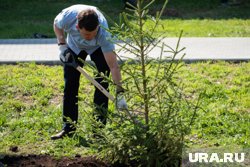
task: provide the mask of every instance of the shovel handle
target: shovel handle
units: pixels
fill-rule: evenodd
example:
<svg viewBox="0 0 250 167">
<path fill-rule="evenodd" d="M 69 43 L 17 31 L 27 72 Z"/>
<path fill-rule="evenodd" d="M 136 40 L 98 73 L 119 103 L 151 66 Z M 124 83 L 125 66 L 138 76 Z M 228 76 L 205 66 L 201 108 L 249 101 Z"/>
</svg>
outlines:
<svg viewBox="0 0 250 167">
<path fill-rule="evenodd" d="M 83 69 L 79 66 L 77 66 L 76 69 L 82 74 L 93 84 L 107 97 L 112 101 L 115 102 L 115 100 L 114 96 L 113 96 L 105 89 L 95 80 Z M 131 120 L 132 118 L 133 123 L 138 125 L 142 127 L 144 129 L 146 129 L 146 127 L 131 114 L 127 108 L 125 111 L 125 112 L 130 118 Z"/>
<path fill-rule="evenodd" d="M 83 69 L 79 66 L 77 66 L 76 69 L 82 74 L 93 84 L 107 97 L 112 101 L 114 102 L 115 100 L 114 96 L 111 95 L 107 90 L 102 87 L 102 85 L 101 85 L 95 80 Z"/>
</svg>

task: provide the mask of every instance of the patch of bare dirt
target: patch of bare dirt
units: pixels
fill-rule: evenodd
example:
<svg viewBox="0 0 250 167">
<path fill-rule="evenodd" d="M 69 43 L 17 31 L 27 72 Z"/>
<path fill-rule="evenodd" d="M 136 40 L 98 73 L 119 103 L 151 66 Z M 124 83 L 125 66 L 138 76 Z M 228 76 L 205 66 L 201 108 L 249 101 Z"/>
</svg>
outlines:
<svg viewBox="0 0 250 167">
<path fill-rule="evenodd" d="M 0 160 L 0 167 L 8 166 L 9 167 L 107 167 L 111 166 L 102 161 L 97 159 L 94 157 L 82 157 L 79 155 L 74 158 L 62 157 L 64 158 L 58 159 L 57 159 L 48 155 L 38 155 L 18 156 L 11 156 L 5 155 L 7 156 L 3 156 Z"/>
<path fill-rule="evenodd" d="M 58 105 L 62 102 L 62 96 L 64 95 L 58 94 L 60 95 L 55 95 L 49 100 L 49 104 Z"/>
</svg>

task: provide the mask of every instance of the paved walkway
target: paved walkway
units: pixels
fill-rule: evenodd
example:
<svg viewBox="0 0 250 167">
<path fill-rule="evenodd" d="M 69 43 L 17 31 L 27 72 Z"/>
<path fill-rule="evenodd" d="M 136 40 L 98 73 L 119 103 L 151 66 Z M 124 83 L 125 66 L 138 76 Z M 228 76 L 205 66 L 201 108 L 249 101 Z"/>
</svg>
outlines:
<svg viewBox="0 0 250 167">
<path fill-rule="evenodd" d="M 182 38 L 180 44 L 180 48 L 185 47 L 185 51 L 186 55 L 184 58 L 185 61 L 213 60 L 222 60 L 239 61 L 243 61 L 250 60 L 250 38 L 198 38 Z M 17 62 L 26 62 L 33 61 L 38 63 L 53 64 L 59 64 L 58 51 L 58 47 L 56 43 L 56 39 L 0 39 L 0 63 L 9 64 L 14 64 Z M 178 39 L 176 38 L 164 38 L 164 43 L 174 48 Z M 157 58 L 160 54 L 160 49 L 153 49 L 150 53 L 153 58 Z M 118 55 L 122 56 L 122 59 L 132 58 L 136 58 L 124 52 L 119 52 Z M 120 48 L 117 45 L 116 48 Z M 167 56 L 169 54 L 164 54 Z"/>
</svg>

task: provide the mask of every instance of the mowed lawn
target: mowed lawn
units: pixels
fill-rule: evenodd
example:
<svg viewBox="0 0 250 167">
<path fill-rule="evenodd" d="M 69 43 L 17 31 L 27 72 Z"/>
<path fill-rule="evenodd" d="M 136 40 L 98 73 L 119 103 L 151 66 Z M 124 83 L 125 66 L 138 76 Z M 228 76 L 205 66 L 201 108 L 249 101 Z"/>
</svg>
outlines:
<svg viewBox="0 0 250 167">
<path fill-rule="evenodd" d="M 61 128 L 61 118 L 63 87 L 63 71 L 61 66 L 51 66 L 37 65 L 33 63 L 28 64 L 8 65 L 0 65 L 0 111 L 1 115 L 0 120 L 0 152 L 11 153 L 9 149 L 13 146 L 18 146 L 19 150 L 18 154 L 27 153 L 32 153 L 36 154 L 43 153 L 47 153 L 58 156 L 66 155 L 71 156 L 79 153 L 85 155 L 91 154 L 97 151 L 83 145 L 81 139 L 77 137 L 73 138 L 67 138 L 54 142 L 50 141 L 50 135 L 54 133 Z M 204 94 L 201 103 L 202 110 L 199 112 L 190 136 L 187 135 L 186 144 L 192 147 L 218 147 L 249 148 L 250 144 L 250 76 L 250 63 L 237 63 L 237 64 L 225 62 L 203 62 L 199 63 L 184 64 L 175 77 L 182 84 L 188 99 L 195 100 L 200 92 Z M 92 111 L 92 109 L 86 104 L 92 100 L 93 88 L 89 82 L 82 76 L 79 98 L 80 115 L 79 126 L 83 128 L 87 126 L 84 120 L 89 118 L 82 112 L 87 110 Z M 111 102 L 110 106 L 111 110 L 115 107 Z"/>
</svg>

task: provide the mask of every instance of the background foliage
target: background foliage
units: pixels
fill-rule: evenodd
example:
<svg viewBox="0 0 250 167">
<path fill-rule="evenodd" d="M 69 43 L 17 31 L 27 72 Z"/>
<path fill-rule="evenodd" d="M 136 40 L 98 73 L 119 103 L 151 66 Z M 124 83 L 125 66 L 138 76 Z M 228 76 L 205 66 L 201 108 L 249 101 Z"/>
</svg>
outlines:
<svg viewBox="0 0 250 167">
<path fill-rule="evenodd" d="M 178 37 L 181 30 L 184 30 L 183 36 L 191 37 L 196 36 L 207 37 L 211 36 L 220 37 L 224 36 L 227 37 L 250 37 L 250 14 L 249 10 L 250 6 L 250 2 L 246 0 L 241 5 L 223 6 L 220 4 L 220 0 L 206 0 L 202 1 L 198 0 L 188 0 L 184 1 L 180 0 L 170 0 L 164 13 L 162 22 L 167 28 L 168 33 L 165 35 L 173 37 Z M 33 38 L 33 33 L 39 33 L 47 35 L 51 38 L 55 38 L 52 27 L 54 18 L 62 9 L 71 5 L 80 3 L 94 5 L 98 7 L 113 19 L 117 20 L 120 12 L 124 11 L 124 6 L 121 0 L 94 0 L 90 1 L 84 0 L 37 0 L 22 0 L 18 1 L 12 0 L 0 0 L 0 8 L 2 17 L 0 19 L 0 38 Z M 160 9 L 164 1 L 158 0 L 151 12 L 155 14 L 155 11 Z M 157 30 L 162 32 L 162 29 Z M 230 2 L 235 0 L 229 0 Z"/>
</svg>

